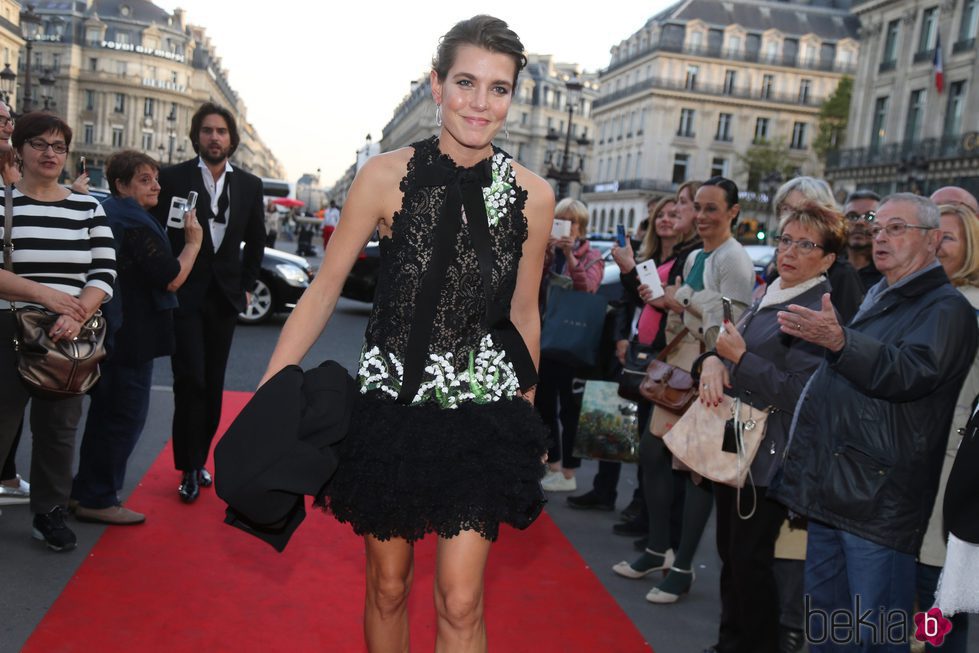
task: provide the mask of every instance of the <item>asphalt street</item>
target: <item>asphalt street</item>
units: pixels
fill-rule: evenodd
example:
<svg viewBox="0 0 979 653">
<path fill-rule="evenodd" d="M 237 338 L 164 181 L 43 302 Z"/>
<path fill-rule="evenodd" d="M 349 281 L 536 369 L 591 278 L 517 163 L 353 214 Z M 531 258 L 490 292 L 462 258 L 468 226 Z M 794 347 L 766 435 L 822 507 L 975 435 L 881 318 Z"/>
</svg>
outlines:
<svg viewBox="0 0 979 653">
<path fill-rule="evenodd" d="M 653 580 L 627 580 L 614 575 L 610 569 L 617 561 L 633 559 L 632 539 L 613 535 L 611 529 L 617 520 L 617 513 L 570 510 L 561 494 L 551 494 L 547 510 L 575 548 L 657 653 L 696 653 L 714 642 L 719 614 L 718 585 L 719 564 L 713 543 L 714 531 L 712 518 L 695 561 L 696 580 L 691 593 L 673 606 L 653 606 L 643 599 Z M 0 593 L 0 653 L 17 652 L 88 554 L 105 527 L 71 521 L 80 541 L 77 551 L 55 555 L 30 538 L 30 518 L 27 506 L 0 506 L 0 577 L 3 589 Z M 225 386 L 227 390 L 253 391 L 278 338 L 285 316 L 275 316 L 268 324 L 237 328 Z M 157 360 L 148 424 L 131 461 L 124 495 L 128 495 L 167 442 L 172 408 L 171 377 L 168 360 Z M 370 306 L 341 298 L 333 319 L 303 362 L 308 367 L 332 358 L 354 371 Z M 618 504 L 619 511 L 629 502 L 635 487 L 635 467 L 628 464 L 621 475 Z M 589 487 L 597 466 L 586 460 L 579 476 L 579 492 Z M 29 436 L 27 432 L 18 452 L 18 469 L 29 470 Z M 588 605 L 568 605 L 563 608 L 581 613 L 583 627 L 587 627 Z M 532 636 L 556 639 L 569 637 L 568 633 L 548 632 L 544 623 L 541 631 Z M 547 579 L 557 583 L 553 601 L 561 603 L 560 579 Z M 975 651 L 979 641 L 976 627 L 970 640 Z M 572 638 L 564 650 L 577 653 Z M 178 476 L 174 473 L 175 502 Z"/>
</svg>

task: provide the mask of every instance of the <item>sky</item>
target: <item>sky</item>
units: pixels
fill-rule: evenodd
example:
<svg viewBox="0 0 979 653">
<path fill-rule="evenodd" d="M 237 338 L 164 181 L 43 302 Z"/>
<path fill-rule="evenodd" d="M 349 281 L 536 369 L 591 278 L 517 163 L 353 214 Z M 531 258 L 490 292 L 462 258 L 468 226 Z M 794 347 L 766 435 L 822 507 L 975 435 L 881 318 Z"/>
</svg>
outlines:
<svg viewBox="0 0 979 653">
<path fill-rule="evenodd" d="M 245 103 L 248 119 L 285 168 L 289 181 L 321 169 L 321 184 L 329 188 L 352 163 L 368 132 L 376 143 L 398 104 L 410 90 L 410 82 L 427 73 L 439 38 L 456 22 L 476 14 L 488 12 L 508 22 L 521 39 L 528 53 L 551 54 L 559 61 L 576 63 L 586 70 L 597 70 L 608 66 L 610 48 L 642 27 L 649 18 L 671 4 L 670 0 L 607 0 L 551 2 L 540 0 L 496 0 L 489 2 L 458 0 L 451 2 L 373 0 L 320 2 L 305 0 L 274 0 L 262 4 L 230 0 L 154 0 L 169 12 L 180 6 L 186 11 L 188 22 L 205 27 L 233 87 Z"/>
</svg>

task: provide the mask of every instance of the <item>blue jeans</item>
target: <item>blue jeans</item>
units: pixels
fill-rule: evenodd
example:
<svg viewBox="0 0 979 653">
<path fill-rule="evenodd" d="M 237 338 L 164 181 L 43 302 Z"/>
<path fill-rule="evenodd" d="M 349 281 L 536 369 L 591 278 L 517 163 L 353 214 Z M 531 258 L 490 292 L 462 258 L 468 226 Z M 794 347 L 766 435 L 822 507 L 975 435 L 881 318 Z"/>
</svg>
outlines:
<svg viewBox="0 0 979 653">
<path fill-rule="evenodd" d="M 937 648 L 926 643 L 925 650 L 929 653 L 966 653 L 968 642 L 968 633 L 969 617 L 968 613 L 958 613 L 950 618 L 952 625 L 952 629 L 945 637 L 941 647 Z M 926 611 L 934 605 L 937 586 L 942 567 L 923 564 L 919 562 L 917 566 L 916 588 L 919 610 Z"/>
<path fill-rule="evenodd" d="M 101 378 L 91 394 L 91 401 L 80 451 L 78 472 L 74 480 L 71 496 L 86 508 L 99 509 L 119 504 L 118 493 L 123 487 L 127 463 L 147 420 L 153 365 L 153 360 L 133 367 L 110 363 L 103 365 Z"/>
<path fill-rule="evenodd" d="M 809 521 L 804 604 L 806 633 L 812 653 L 845 653 L 867 652 L 908 653 L 907 638 L 913 636 L 913 622 L 911 618 L 914 596 L 916 564 L 914 555 L 900 552 L 849 533 L 814 521 Z"/>
</svg>

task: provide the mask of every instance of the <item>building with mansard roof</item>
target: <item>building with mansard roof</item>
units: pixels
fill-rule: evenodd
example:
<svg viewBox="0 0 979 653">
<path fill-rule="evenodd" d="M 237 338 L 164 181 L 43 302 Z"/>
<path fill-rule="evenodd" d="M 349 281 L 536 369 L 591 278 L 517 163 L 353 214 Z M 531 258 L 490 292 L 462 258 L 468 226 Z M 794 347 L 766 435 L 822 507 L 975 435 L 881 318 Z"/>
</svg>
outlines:
<svg viewBox="0 0 979 653">
<path fill-rule="evenodd" d="M 170 13 L 146 0 L 43 0 L 36 3 L 36 11 L 43 20 L 41 34 L 33 45 L 31 76 L 33 108 L 48 108 L 65 117 L 74 132 L 69 169 L 77 168 L 78 157 L 85 156 L 94 185 L 102 184 L 105 159 L 113 152 L 125 148 L 141 150 L 166 164 L 190 158 L 193 154 L 189 139 L 190 119 L 204 101 L 213 101 L 229 108 L 236 117 L 242 141 L 231 162 L 259 176 L 282 178 L 282 167 L 248 121 L 245 105 L 228 81 L 227 73 L 204 27 L 187 24 L 182 9 Z M 17 85 L 24 84 L 26 68 L 23 59 L 17 68 Z"/>
<path fill-rule="evenodd" d="M 861 55 L 856 75 L 849 115 L 846 148 L 828 156 L 826 175 L 836 186 L 849 190 L 868 187 L 882 195 L 903 190 L 925 194 L 945 185 L 959 185 L 979 195 L 979 88 L 976 83 L 979 66 L 975 41 L 979 25 L 979 0 L 874 0 L 856 3 L 853 10 L 861 23 Z M 943 60 L 943 88 L 937 87 L 934 61 L 939 47 Z"/>
<path fill-rule="evenodd" d="M 724 174 L 745 189 L 749 178 L 739 159 L 753 144 L 780 141 L 788 147 L 790 162 L 803 174 L 822 175 L 822 167 L 812 148 L 821 103 L 834 92 L 842 76 L 855 72 L 859 51 L 857 19 L 849 13 L 849 0 L 779 2 L 764 0 L 681 0 L 648 20 L 644 26 L 611 48 L 610 64 L 599 74 L 599 96 L 592 105 L 596 141 L 588 162 L 583 197 L 590 206 L 593 230 L 605 231 L 622 222 L 631 230 L 646 216 L 646 203 L 652 198 L 672 192 L 684 181 Z"/>
</svg>

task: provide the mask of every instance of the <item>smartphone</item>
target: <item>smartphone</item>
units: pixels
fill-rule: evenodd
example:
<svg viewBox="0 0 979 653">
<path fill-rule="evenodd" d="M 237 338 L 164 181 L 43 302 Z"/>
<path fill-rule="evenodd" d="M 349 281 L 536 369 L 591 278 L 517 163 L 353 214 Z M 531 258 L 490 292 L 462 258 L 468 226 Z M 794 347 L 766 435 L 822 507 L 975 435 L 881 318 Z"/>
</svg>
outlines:
<svg viewBox="0 0 979 653">
<path fill-rule="evenodd" d="M 723 315 L 725 322 L 733 322 L 732 301 L 726 297 L 722 297 Z"/>
<path fill-rule="evenodd" d="M 198 193 L 195 191 L 190 191 L 188 196 L 186 212 L 189 212 L 195 209 L 198 196 Z"/>
<path fill-rule="evenodd" d="M 616 226 L 616 240 L 619 247 L 626 247 L 626 236 L 625 229 L 624 225 L 620 224 Z"/>
<path fill-rule="evenodd" d="M 571 230 L 571 220 L 555 219 L 552 224 L 551 236 L 556 239 L 559 239 L 570 236 Z"/>
<path fill-rule="evenodd" d="M 639 278 L 640 284 L 648 286 L 652 291 L 652 298 L 656 299 L 664 295 L 664 290 L 655 263 L 651 258 L 636 265 L 637 274 Z"/>
<path fill-rule="evenodd" d="M 87 164 L 85 156 L 80 156 L 79 161 L 79 175 L 85 174 L 87 171 Z"/>
<path fill-rule="evenodd" d="M 167 220 L 167 227 L 178 229 L 184 229 L 185 217 L 188 205 L 188 200 L 180 197 L 174 197 L 172 198 Z"/>
</svg>

